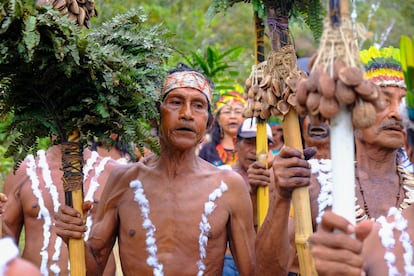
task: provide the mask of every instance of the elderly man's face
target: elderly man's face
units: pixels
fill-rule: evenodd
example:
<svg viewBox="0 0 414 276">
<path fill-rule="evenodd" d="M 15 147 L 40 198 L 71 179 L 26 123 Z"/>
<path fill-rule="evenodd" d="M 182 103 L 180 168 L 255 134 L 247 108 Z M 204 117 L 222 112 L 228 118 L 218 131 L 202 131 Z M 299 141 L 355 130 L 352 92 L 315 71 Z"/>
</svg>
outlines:
<svg viewBox="0 0 414 276">
<path fill-rule="evenodd" d="M 326 159 L 330 158 L 330 126 L 328 121 L 316 124 L 311 124 L 309 116 L 306 116 L 301 126 L 302 128 L 302 133 L 305 143 L 305 147 L 317 147 L 317 152 L 313 157 L 319 159 L 322 158 Z"/>
<path fill-rule="evenodd" d="M 386 87 L 381 87 L 384 97 L 384 109 L 377 112 L 375 124 L 368 128 L 355 131 L 357 139 L 364 143 L 375 145 L 383 148 L 394 149 L 400 148 L 404 143 L 404 137 L 401 114 L 400 113 L 399 108 L 401 101 L 406 96 L 406 91 L 405 89 L 393 86 Z"/>
<path fill-rule="evenodd" d="M 238 140 L 237 144 L 238 156 L 239 161 L 238 161 L 242 167 L 246 170 L 250 165 L 256 161 L 256 137 L 252 137 L 254 138 L 245 138 Z"/>
<path fill-rule="evenodd" d="M 167 94 L 167 95 L 160 107 L 161 123 L 160 128 L 160 139 L 162 140 L 168 145 L 181 149 L 186 149 L 198 145 L 206 132 L 208 117 L 208 102 L 206 96 L 197 90 L 192 88 L 176 88 Z"/>
</svg>

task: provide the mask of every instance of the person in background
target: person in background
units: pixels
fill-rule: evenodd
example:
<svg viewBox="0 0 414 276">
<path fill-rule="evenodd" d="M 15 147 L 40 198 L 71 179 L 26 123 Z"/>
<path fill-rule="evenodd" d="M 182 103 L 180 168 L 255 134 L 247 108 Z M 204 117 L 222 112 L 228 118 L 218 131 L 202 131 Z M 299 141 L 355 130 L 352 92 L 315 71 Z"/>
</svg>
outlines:
<svg viewBox="0 0 414 276">
<path fill-rule="evenodd" d="M 238 153 L 238 161 L 230 168 L 241 175 L 250 193 L 251 202 L 253 211 L 253 221 L 256 231 L 258 226 L 257 215 L 257 188 L 260 186 L 268 186 L 270 182 L 270 169 L 267 167 L 272 163 L 267 164 L 257 161 L 256 146 L 257 127 L 256 118 L 246 118 L 239 128 L 234 142 Z M 235 276 L 239 275 L 237 269 L 229 249 L 226 250 L 223 272 L 222 276 Z M 266 127 L 267 134 L 267 138 L 269 145 L 273 143 L 272 132 L 270 127 L 268 124 Z"/>
<path fill-rule="evenodd" d="M 406 93 L 405 85 L 399 59 L 399 49 L 391 47 L 379 50 L 373 47 L 359 53 L 366 68 L 365 76 L 381 88 L 381 104 L 378 105 L 375 124 L 368 128 L 355 130 L 355 148 L 356 152 L 355 173 L 355 212 L 357 222 L 369 219 L 374 219 L 387 214 L 389 207 L 406 208 L 413 203 L 413 193 L 414 185 L 413 176 L 400 166 L 399 150 L 404 144 L 404 133 L 399 106 Z M 286 252 L 292 257 L 292 250 L 285 240 L 287 236 L 292 237 L 293 231 L 283 226 L 290 212 L 291 192 L 297 187 L 310 186 L 309 193 L 311 202 L 312 219 L 315 229 L 321 220 L 323 213 L 331 208 L 333 202 L 331 168 L 329 163 L 319 164 L 318 173 L 314 174 L 316 164 L 307 162 L 299 151 L 289 147 L 285 147 L 280 154 L 276 156 L 272 167 L 275 175 L 276 193 L 275 200 L 270 202 L 268 215 L 258 234 L 256 244 L 257 264 L 259 273 L 270 273 L 279 275 L 291 272 L 291 276 L 297 273 L 287 261 Z M 279 237 L 272 239 L 268 237 Z M 278 247 L 278 251 L 273 250 Z"/>
<path fill-rule="evenodd" d="M 231 165 L 235 164 L 238 158 L 238 154 L 234 142 L 234 138 L 236 137 L 238 128 L 243 121 L 243 117 L 242 116 L 246 103 L 244 96 L 240 92 L 234 91 L 224 93 L 216 102 L 214 111 L 215 115 L 215 119 L 210 134 L 210 141 L 203 145 L 199 153 L 200 157 L 216 166 Z"/>
<path fill-rule="evenodd" d="M 4 183 L 4 192 L 8 198 L 0 198 L 3 223 L 3 236 L 9 236 L 18 242 L 23 233 L 25 238 L 21 257 L 36 265 L 44 275 L 53 274 L 68 275 L 68 252 L 67 248 L 56 234 L 54 224 L 54 213 L 58 211 L 59 206 L 65 202 L 65 198 L 62 180 L 63 173 L 62 169 L 62 145 L 52 145 L 48 150 L 39 150 L 36 157 L 32 155 L 27 156 L 16 172 L 10 172 Z M 83 151 L 84 161 L 83 169 L 84 181 L 84 200 L 92 203 L 94 207 L 87 215 L 88 227 L 92 224 L 96 208 L 110 172 L 113 168 L 126 161 L 125 157 L 133 157 L 125 151 L 121 151 L 119 146 L 110 145 L 101 140 L 98 144 L 95 140 L 90 146 L 91 150 L 87 148 Z M 116 269 L 112 254 L 105 273 L 111 273 Z M 129 158 L 133 163 L 136 158 Z"/>
<path fill-rule="evenodd" d="M 281 121 L 278 117 L 272 116 L 268 119 L 268 123 L 270 127 L 272 132 L 273 142 L 269 144 L 269 152 L 270 150 L 273 156 L 274 156 L 278 154 L 283 147 L 284 145 L 283 130 Z"/>
<path fill-rule="evenodd" d="M 256 216 L 257 212 L 257 203 L 256 196 L 258 186 L 268 186 L 270 182 L 270 172 L 269 167 L 271 164 L 271 158 L 268 158 L 268 164 L 264 164 L 257 160 L 256 145 L 257 127 L 256 118 L 246 118 L 238 130 L 235 142 L 236 147 L 239 154 L 239 158 L 235 165 L 232 166 L 232 169 L 240 174 L 243 178 L 249 190 L 252 202 L 255 229 L 257 230 L 257 226 L 258 224 Z M 274 142 L 271 128 L 267 123 L 266 129 L 267 133 L 267 138 L 269 146 Z"/>
<path fill-rule="evenodd" d="M 374 222 L 370 221 L 365 221 L 355 226 L 348 222 L 345 218 L 330 211 L 326 212 L 317 231 L 309 240 L 312 246 L 312 254 L 315 259 L 316 268 L 320 276 L 331 275 L 414 275 L 412 238 L 414 238 L 414 205 L 406 209 L 401 211 L 394 207 L 390 209 L 386 217 L 382 216 Z M 409 119 L 407 109 L 403 101 L 400 108 L 406 133 L 405 146 L 409 160 L 414 163 L 414 122 Z"/>
</svg>

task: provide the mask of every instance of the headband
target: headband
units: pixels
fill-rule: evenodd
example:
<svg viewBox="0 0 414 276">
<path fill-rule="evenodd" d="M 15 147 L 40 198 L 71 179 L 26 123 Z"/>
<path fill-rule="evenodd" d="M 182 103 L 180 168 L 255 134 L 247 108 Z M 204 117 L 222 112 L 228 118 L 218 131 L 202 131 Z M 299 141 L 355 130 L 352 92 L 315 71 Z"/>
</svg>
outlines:
<svg viewBox="0 0 414 276">
<path fill-rule="evenodd" d="M 365 77 L 369 79 L 379 86 L 396 86 L 402 88 L 406 88 L 404 78 L 400 61 L 400 51 L 398 48 L 390 47 L 379 49 L 373 46 L 366 50 L 360 51 L 360 56 L 365 68 Z"/>
<path fill-rule="evenodd" d="M 228 92 L 224 92 L 220 98 L 217 101 L 215 105 L 214 112 L 214 113 L 218 114 L 216 113 L 225 106 L 234 102 L 237 102 L 243 105 L 243 108 L 246 104 L 246 100 L 244 96 L 240 92 L 236 91 L 230 91 Z"/>
<path fill-rule="evenodd" d="M 211 85 L 203 75 L 197 72 L 193 71 L 179 71 L 171 74 L 167 77 L 164 83 L 164 86 L 162 90 L 162 96 L 164 96 L 174 89 L 179 88 L 193 88 L 199 91 L 205 95 L 211 104 L 212 90 Z"/>
</svg>

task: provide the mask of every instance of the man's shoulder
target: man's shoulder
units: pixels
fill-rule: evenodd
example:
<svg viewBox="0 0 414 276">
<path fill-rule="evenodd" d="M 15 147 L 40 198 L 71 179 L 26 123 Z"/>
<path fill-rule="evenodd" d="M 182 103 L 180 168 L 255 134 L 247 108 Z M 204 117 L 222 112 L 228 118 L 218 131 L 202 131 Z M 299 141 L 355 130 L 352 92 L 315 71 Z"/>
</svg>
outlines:
<svg viewBox="0 0 414 276">
<path fill-rule="evenodd" d="M 224 169 L 218 169 L 219 171 L 219 175 L 216 175 L 220 177 L 221 181 L 234 188 L 240 187 L 242 189 L 246 188 L 245 180 L 243 178 L 240 174 L 233 170 Z"/>
</svg>

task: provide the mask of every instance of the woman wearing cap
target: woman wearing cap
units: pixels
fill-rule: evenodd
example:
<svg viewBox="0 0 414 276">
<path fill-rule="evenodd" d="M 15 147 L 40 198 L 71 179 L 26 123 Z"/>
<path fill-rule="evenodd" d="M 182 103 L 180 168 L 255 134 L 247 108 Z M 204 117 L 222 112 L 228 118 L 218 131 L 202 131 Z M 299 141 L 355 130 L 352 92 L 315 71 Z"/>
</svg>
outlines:
<svg viewBox="0 0 414 276">
<path fill-rule="evenodd" d="M 216 166 L 231 165 L 235 164 L 238 158 L 237 152 L 233 141 L 237 134 L 237 131 L 243 120 L 242 114 L 246 103 L 244 96 L 240 93 L 236 91 L 230 91 L 221 96 L 216 103 L 215 108 L 215 120 L 210 133 L 211 137 L 211 141 L 206 143 L 201 149 L 199 155 L 202 158 Z"/>
</svg>

